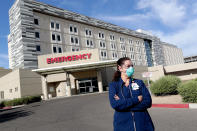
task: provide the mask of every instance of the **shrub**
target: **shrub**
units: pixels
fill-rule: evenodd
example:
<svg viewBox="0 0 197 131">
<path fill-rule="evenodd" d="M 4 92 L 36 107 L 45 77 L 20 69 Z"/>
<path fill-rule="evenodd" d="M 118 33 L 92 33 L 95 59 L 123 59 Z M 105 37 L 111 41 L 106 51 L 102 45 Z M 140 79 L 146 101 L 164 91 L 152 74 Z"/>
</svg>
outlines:
<svg viewBox="0 0 197 131">
<path fill-rule="evenodd" d="M 146 86 L 148 86 L 148 80 L 145 80 L 143 81 Z M 149 81 L 150 86 L 153 82 L 152 80 L 149 80 Z"/>
<path fill-rule="evenodd" d="M 1 101 L 0 104 L 0 108 L 4 107 L 5 105 L 5 101 Z"/>
<path fill-rule="evenodd" d="M 194 81 L 197 81 L 197 78 L 195 78 Z"/>
<path fill-rule="evenodd" d="M 190 81 L 189 81 L 185 83 L 183 83 L 179 86 L 178 91 L 180 95 L 181 95 L 184 102 L 186 102 L 197 103 L 197 81 L 192 80 Z"/>
<path fill-rule="evenodd" d="M 165 76 L 161 78 L 153 83 L 152 84 L 150 88 L 152 93 L 157 96 L 171 95 L 176 94 L 178 93 L 177 89 L 179 84 L 181 83 L 181 81 L 178 77 L 170 75 L 166 76 Z"/>
<path fill-rule="evenodd" d="M 2 103 L 0 104 L 2 107 L 7 106 L 14 106 L 18 105 L 27 104 L 35 102 L 37 102 L 41 101 L 41 96 L 27 96 L 29 97 L 17 98 L 12 100 L 0 102 Z"/>
</svg>

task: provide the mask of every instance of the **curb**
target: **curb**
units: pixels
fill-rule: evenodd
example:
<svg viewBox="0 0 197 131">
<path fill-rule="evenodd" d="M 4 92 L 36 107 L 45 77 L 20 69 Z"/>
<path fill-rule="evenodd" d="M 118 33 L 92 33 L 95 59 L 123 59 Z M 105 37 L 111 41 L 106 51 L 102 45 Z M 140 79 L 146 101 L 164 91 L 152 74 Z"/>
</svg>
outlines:
<svg viewBox="0 0 197 131">
<path fill-rule="evenodd" d="M 152 104 L 152 107 L 155 108 L 180 108 L 193 109 L 197 109 L 197 104 Z"/>
<path fill-rule="evenodd" d="M 0 111 L 3 111 L 13 109 L 25 106 L 23 105 L 19 105 L 17 106 L 11 106 L 0 108 Z"/>
</svg>

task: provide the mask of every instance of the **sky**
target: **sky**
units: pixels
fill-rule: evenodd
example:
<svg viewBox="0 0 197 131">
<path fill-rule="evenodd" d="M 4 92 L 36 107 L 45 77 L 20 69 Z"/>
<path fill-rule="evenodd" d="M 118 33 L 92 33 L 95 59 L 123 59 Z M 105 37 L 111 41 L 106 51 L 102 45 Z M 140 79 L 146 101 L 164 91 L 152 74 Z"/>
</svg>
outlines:
<svg viewBox="0 0 197 131">
<path fill-rule="evenodd" d="M 146 30 L 150 32 L 158 37 L 163 41 L 168 43 L 173 44 L 182 49 L 184 57 L 185 56 L 197 55 L 197 35 L 197 0 L 38 0 L 38 1 L 71 11 L 101 20 L 110 23 L 133 30 L 141 29 Z M 1 18 L 0 25 L 0 67 L 9 68 L 8 55 L 8 51 L 7 36 L 9 33 L 9 17 L 8 12 L 15 0 L 2 0 L 0 6 L 0 14 Z"/>
</svg>

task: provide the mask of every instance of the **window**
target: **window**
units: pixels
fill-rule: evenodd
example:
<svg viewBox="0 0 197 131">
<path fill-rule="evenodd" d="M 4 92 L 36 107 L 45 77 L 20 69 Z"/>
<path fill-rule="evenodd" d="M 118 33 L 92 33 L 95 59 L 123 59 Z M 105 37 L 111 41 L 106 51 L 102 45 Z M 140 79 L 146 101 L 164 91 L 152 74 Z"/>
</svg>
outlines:
<svg viewBox="0 0 197 131">
<path fill-rule="evenodd" d="M 75 25 L 70 25 L 70 29 L 69 27 L 70 33 L 75 34 L 79 33 L 78 32 L 77 26 Z"/>
<path fill-rule="evenodd" d="M 3 99 L 4 99 L 4 91 L 0 91 L 0 98 Z"/>
<path fill-rule="evenodd" d="M 107 52 L 102 50 L 103 51 L 100 51 L 101 58 L 107 58 Z"/>
<path fill-rule="evenodd" d="M 52 20 L 51 19 L 50 28 L 50 29 L 58 31 L 60 31 L 60 26 L 59 22 Z"/>
<path fill-rule="evenodd" d="M 35 36 L 36 38 L 40 38 L 40 36 L 39 32 L 35 32 Z"/>
<path fill-rule="evenodd" d="M 140 43 L 137 39 L 136 43 L 138 47 L 140 44 Z"/>
<path fill-rule="evenodd" d="M 60 41 L 61 41 L 61 39 L 60 35 L 57 35 L 57 40 Z"/>
<path fill-rule="evenodd" d="M 15 92 L 19 91 L 18 90 L 18 87 L 15 87 Z"/>
<path fill-rule="evenodd" d="M 110 40 L 115 40 L 115 39 L 114 35 L 110 35 Z"/>
<path fill-rule="evenodd" d="M 127 57 L 127 54 L 126 53 L 122 53 L 122 57 Z"/>
<path fill-rule="evenodd" d="M 86 47 L 93 47 L 93 41 L 89 39 L 87 39 L 86 42 Z"/>
<path fill-rule="evenodd" d="M 58 47 L 58 52 L 61 53 L 62 53 L 62 48 L 60 47 Z"/>
<path fill-rule="evenodd" d="M 9 92 L 12 93 L 12 89 L 9 89 Z"/>
<path fill-rule="evenodd" d="M 70 38 L 71 42 L 71 44 L 74 45 L 79 45 L 79 41 L 78 37 L 75 36 L 71 36 L 71 40 Z"/>
<path fill-rule="evenodd" d="M 122 37 L 120 37 L 120 42 L 124 43 L 122 42 L 124 42 L 124 38 Z"/>
<path fill-rule="evenodd" d="M 115 43 L 111 43 L 111 49 L 114 50 L 116 49 L 116 44 Z"/>
<path fill-rule="evenodd" d="M 52 34 L 52 40 L 55 41 L 56 39 L 56 38 L 55 34 Z"/>
<path fill-rule="evenodd" d="M 133 52 L 134 50 L 134 48 L 132 47 L 130 47 L 130 52 Z"/>
<path fill-rule="evenodd" d="M 105 50 L 106 47 L 105 42 L 101 41 L 100 42 L 100 48 L 104 48 Z"/>
<path fill-rule="evenodd" d="M 37 18 L 34 19 L 34 24 L 37 25 L 39 25 L 39 22 Z"/>
<path fill-rule="evenodd" d="M 57 44 L 54 44 L 53 47 L 53 53 L 62 53 L 62 46 Z"/>
<path fill-rule="evenodd" d="M 75 44 L 78 44 L 78 39 L 79 38 L 75 37 Z"/>
<path fill-rule="evenodd" d="M 92 31 L 90 29 L 86 29 L 85 32 L 86 36 L 92 36 Z"/>
<path fill-rule="evenodd" d="M 74 27 L 74 33 L 77 33 L 77 29 L 78 28 Z"/>
<path fill-rule="evenodd" d="M 51 29 L 54 29 L 55 27 L 55 23 L 53 22 L 51 22 Z"/>
<path fill-rule="evenodd" d="M 60 24 L 58 23 L 56 23 L 56 29 L 59 30 L 60 28 Z"/>
<path fill-rule="evenodd" d="M 113 58 L 117 58 L 117 53 L 115 52 L 112 53 L 112 58 L 115 59 Z"/>
<path fill-rule="evenodd" d="M 53 46 L 53 53 L 57 53 L 57 47 L 55 46 Z"/>
<path fill-rule="evenodd" d="M 141 50 L 140 47 L 137 47 L 137 52 L 139 52 L 140 54 Z"/>
<path fill-rule="evenodd" d="M 80 48 L 78 47 L 72 47 L 71 50 L 72 52 L 79 51 L 80 51 Z"/>
<path fill-rule="evenodd" d="M 134 59 L 134 54 L 131 54 L 131 59 Z"/>
<path fill-rule="evenodd" d="M 133 43 L 132 39 L 129 39 L 129 44 L 132 44 Z"/>
<path fill-rule="evenodd" d="M 62 42 L 61 39 L 61 34 L 56 32 L 53 32 L 51 36 L 51 42 L 56 43 L 61 43 Z"/>
<path fill-rule="evenodd" d="M 123 44 L 119 45 L 121 46 L 121 50 L 124 51 L 126 50 L 125 45 Z"/>
<path fill-rule="evenodd" d="M 104 39 L 105 37 L 104 33 L 100 33 L 99 31 L 98 37 Z"/>
<path fill-rule="evenodd" d="M 70 28 L 70 32 L 73 32 L 73 29 L 71 25 Z"/>
<path fill-rule="evenodd" d="M 36 45 L 36 51 L 41 51 L 40 45 Z"/>
</svg>

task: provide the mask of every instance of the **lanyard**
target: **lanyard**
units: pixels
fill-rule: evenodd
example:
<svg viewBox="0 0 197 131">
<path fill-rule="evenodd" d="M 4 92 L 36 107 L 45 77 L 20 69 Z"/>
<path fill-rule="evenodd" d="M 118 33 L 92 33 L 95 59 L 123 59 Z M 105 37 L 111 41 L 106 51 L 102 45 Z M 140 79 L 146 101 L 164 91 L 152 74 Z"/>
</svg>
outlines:
<svg viewBox="0 0 197 131">
<path fill-rule="evenodd" d="M 124 81 L 121 86 L 121 93 L 124 99 L 125 99 L 123 92 Z M 129 88 L 128 86 L 129 90 L 129 91 L 132 99 L 132 97 L 131 84 L 133 82 L 129 83 Z M 133 81 L 132 77 L 131 80 L 132 81 Z"/>
</svg>

